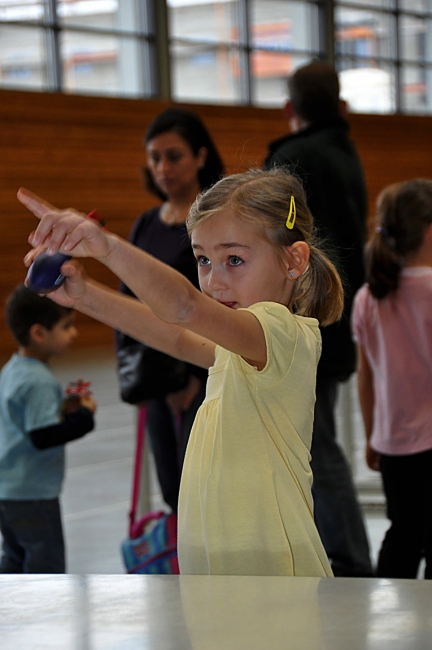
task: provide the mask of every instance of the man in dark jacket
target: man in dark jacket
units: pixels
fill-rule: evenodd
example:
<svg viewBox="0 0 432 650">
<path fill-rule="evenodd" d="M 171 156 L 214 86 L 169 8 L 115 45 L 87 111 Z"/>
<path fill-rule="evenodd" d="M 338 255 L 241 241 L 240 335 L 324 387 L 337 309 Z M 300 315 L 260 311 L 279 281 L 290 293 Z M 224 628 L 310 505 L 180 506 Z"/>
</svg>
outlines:
<svg viewBox="0 0 432 650">
<path fill-rule="evenodd" d="M 283 165 L 300 177 L 304 185 L 319 237 L 327 246 L 327 251 L 339 270 L 345 289 L 345 306 L 343 318 L 338 323 L 322 328 L 322 354 L 318 367 L 315 414 L 312 447 L 313 490 L 316 523 L 336 576 L 372 576 L 368 541 L 348 464 L 336 440 L 335 411 L 338 383 L 345 380 L 354 372 L 356 364 L 355 344 L 352 339 L 349 320 L 354 294 L 364 281 L 363 249 L 366 235 L 367 197 L 363 169 L 355 147 L 348 134 L 349 126 L 344 118 L 345 106 L 339 97 L 339 83 L 336 71 L 327 63 L 313 62 L 296 71 L 288 81 L 290 99 L 284 108 L 293 132 L 271 143 L 264 167 Z"/>
</svg>

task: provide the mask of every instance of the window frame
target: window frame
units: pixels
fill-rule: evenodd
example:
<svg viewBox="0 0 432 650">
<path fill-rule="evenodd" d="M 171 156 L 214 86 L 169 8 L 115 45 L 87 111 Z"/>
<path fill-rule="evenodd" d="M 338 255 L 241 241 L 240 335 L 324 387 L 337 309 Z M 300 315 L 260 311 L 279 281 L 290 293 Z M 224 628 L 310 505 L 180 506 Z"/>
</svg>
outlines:
<svg viewBox="0 0 432 650">
<path fill-rule="evenodd" d="M 333 6 L 333 16 L 338 8 L 363 11 L 368 10 L 388 17 L 393 21 L 394 27 L 393 37 L 395 42 L 394 51 L 394 56 L 358 56 L 354 55 L 346 56 L 338 54 L 336 44 L 333 62 L 338 71 L 343 70 L 342 61 L 349 60 L 354 64 L 363 60 L 368 60 L 372 59 L 378 63 L 395 69 L 395 114 L 422 114 L 404 109 L 404 102 L 402 88 L 402 74 L 406 66 L 414 66 L 425 71 L 432 72 L 432 55 L 430 62 L 423 58 L 412 60 L 402 55 L 402 30 L 401 23 L 405 17 L 432 21 L 432 11 L 422 11 L 413 9 L 401 8 L 399 0 L 389 0 L 393 6 L 387 7 L 379 7 L 371 1 L 363 3 L 352 0 L 328 0 Z M 335 23 L 334 42 L 337 43 L 336 34 L 337 27 Z M 432 114 L 432 105 L 430 110 L 424 114 Z"/>
<path fill-rule="evenodd" d="M 167 0 L 137 0 L 138 23 L 134 29 L 107 28 L 69 23 L 64 27 L 56 14 L 60 0 L 43 0 L 43 17 L 39 20 L 0 20 L 0 26 L 7 26 L 43 30 L 46 71 L 46 84 L 42 81 L 40 90 L 47 92 L 65 92 L 60 43 L 62 32 L 129 39 L 137 43 L 139 87 L 135 98 L 159 98 L 173 100 L 173 48 L 177 44 L 215 48 L 219 45 L 237 53 L 239 60 L 239 98 L 235 98 L 234 105 L 260 105 L 254 94 L 254 85 L 252 57 L 258 52 L 275 52 L 274 48 L 253 44 L 251 11 L 253 0 L 238 0 L 238 15 L 239 35 L 238 42 L 220 42 L 216 40 L 171 36 L 169 32 L 169 16 L 170 8 Z M 420 56 L 410 56 L 402 51 L 403 29 L 407 19 L 426 21 L 432 38 L 432 10 L 407 8 L 407 2 L 402 7 L 402 0 L 389 0 L 381 4 L 370 0 L 296 0 L 302 4 L 314 7 L 318 23 L 314 28 L 318 35 L 316 48 L 297 49 L 293 47 L 281 47 L 276 50 L 282 54 L 288 53 L 292 56 L 325 59 L 333 63 L 338 71 L 342 71 L 347 60 L 355 67 L 361 67 L 362 61 L 372 60 L 377 66 L 394 71 L 395 86 L 394 113 L 417 114 L 415 107 L 410 110 L 407 104 L 403 86 L 405 75 L 410 73 L 432 79 L 432 44 L 428 47 L 431 53 L 428 58 L 427 38 Z M 387 54 L 345 53 L 340 51 L 337 38 L 337 11 L 344 10 L 371 11 L 389 20 L 393 26 L 394 51 Z M 432 114 L 432 108 L 425 105 L 425 114 Z M 193 99 L 182 98 L 181 101 L 198 101 Z M 0 87 L 10 87 L 6 83 Z M 280 0 L 281 4 L 289 0 Z M 123 96 L 120 91 L 116 96 Z"/>
</svg>

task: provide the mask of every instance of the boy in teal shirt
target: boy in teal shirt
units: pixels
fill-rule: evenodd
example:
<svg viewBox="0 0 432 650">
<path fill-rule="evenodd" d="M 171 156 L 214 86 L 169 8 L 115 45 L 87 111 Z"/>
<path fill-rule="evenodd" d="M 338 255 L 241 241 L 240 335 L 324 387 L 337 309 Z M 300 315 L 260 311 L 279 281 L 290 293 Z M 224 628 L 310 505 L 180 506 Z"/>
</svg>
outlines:
<svg viewBox="0 0 432 650">
<path fill-rule="evenodd" d="M 5 313 L 8 326 L 20 348 L 4 366 L 0 374 L 0 529 L 3 539 L 0 573 L 65 573 L 65 553 L 59 499 L 64 473 L 64 445 L 90 432 L 94 427 L 93 415 L 97 405 L 92 397 L 64 398 L 62 388 L 48 365 L 49 359 L 66 351 L 77 337 L 73 311 L 55 304 L 48 298 L 37 295 L 21 284 L 8 299 Z"/>
</svg>

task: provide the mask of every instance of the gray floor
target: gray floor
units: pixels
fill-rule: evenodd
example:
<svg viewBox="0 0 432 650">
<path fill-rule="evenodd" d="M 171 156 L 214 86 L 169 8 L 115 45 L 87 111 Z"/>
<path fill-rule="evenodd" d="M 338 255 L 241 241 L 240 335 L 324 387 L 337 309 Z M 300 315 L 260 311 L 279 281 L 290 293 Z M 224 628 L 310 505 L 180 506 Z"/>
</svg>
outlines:
<svg viewBox="0 0 432 650">
<path fill-rule="evenodd" d="M 118 392 L 114 355 L 111 346 L 74 351 L 51 365 L 63 386 L 80 378 L 92 382 L 92 389 L 98 405 L 96 430 L 81 440 L 69 444 L 67 448 L 67 472 L 62 497 L 66 539 L 68 572 L 84 574 L 119 574 L 124 572 L 120 549 L 121 542 L 127 536 L 132 480 L 135 438 L 135 408 L 121 402 Z M 340 428 L 346 430 L 348 421 L 352 432 L 341 441 L 351 460 L 363 507 L 374 561 L 381 541 L 388 524 L 384 513 L 383 500 L 378 477 L 365 466 L 363 459 L 363 443 L 360 416 L 355 394 L 354 381 L 344 388 L 338 412 Z M 152 509 L 163 507 L 150 456 L 148 463 L 149 486 L 144 499 Z"/>
<path fill-rule="evenodd" d="M 54 370 L 64 387 L 70 381 L 82 378 L 91 382 L 91 388 L 98 404 L 96 429 L 84 438 L 67 446 L 67 470 L 62 499 L 67 547 L 68 573 L 120 574 L 124 572 L 120 549 L 121 542 L 127 536 L 128 530 L 135 445 L 136 419 L 136 408 L 122 402 L 119 396 L 113 349 L 109 347 L 89 350 L 79 350 L 67 358 L 53 363 Z M 148 462 L 149 483 L 151 487 L 147 499 L 150 508 L 163 507 L 152 463 Z"/>
</svg>

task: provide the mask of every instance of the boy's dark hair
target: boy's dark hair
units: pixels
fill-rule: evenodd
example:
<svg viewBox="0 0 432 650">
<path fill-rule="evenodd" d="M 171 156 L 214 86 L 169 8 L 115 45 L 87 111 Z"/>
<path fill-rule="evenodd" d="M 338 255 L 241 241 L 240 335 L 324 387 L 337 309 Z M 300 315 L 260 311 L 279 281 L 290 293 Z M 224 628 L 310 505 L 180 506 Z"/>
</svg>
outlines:
<svg viewBox="0 0 432 650">
<path fill-rule="evenodd" d="M 319 61 L 314 61 L 296 70 L 288 80 L 288 87 L 290 98 L 294 111 L 302 118 L 312 124 L 322 123 L 336 118 L 339 114 L 339 82 L 337 73 L 334 67 L 328 63 Z"/>
<path fill-rule="evenodd" d="M 218 181 L 224 175 L 224 165 L 211 137 L 200 117 L 192 111 L 179 107 L 170 107 L 159 114 L 149 125 L 145 135 L 144 146 L 157 136 L 169 132 L 175 132 L 187 143 L 196 157 L 203 146 L 207 149 L 207 156 L 203 166 L 198 173 L 198 178 L 201 190 L 205 190 Z M 156 185 L 148 168 L 144 168 L 144 180 L 146 189 L 165 201 L 167 197 Z"/>
<path fill-rule="evenodd" d="M 31 291 L 23 284 L 20 284 L 7 299 L 5 311 L 5 316 L 7 324 L 12 334 L 19 345 L 24 346 L 28 345 L 30 341 L 29 335 L 31 327 L 35 324 L 40 324 L 48 330 L 51 330 L 59 321 L 70 313 L 72 309 L 58 305 L 47 297 L 40 296 Z"/>
</svg>

